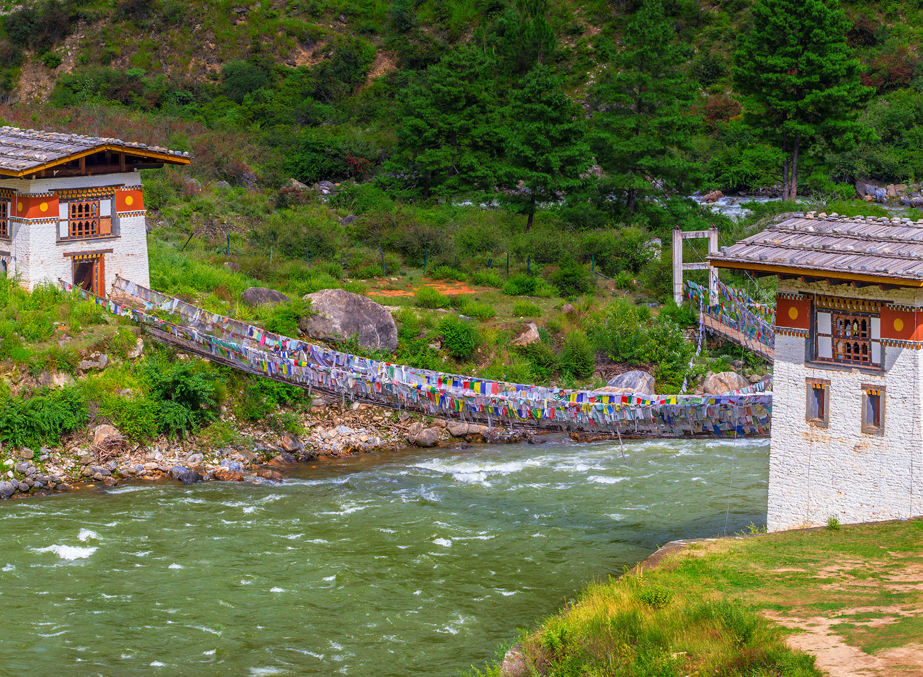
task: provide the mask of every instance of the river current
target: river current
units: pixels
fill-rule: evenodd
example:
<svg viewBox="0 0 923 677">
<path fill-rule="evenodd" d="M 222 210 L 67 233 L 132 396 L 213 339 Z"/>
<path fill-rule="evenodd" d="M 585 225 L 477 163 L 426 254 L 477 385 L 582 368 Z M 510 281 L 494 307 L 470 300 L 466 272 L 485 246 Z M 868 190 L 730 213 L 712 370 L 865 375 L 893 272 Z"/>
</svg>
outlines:
<svg viewBox="0 0 923 677">
<path fill-rule="evenodd" d="M 484 663 L 517 637 L 517 628 L 532 628 L 592 580 L 618 574 L 672 539 L 727 534 L 765 520 L 769 441 L 626 441 L 623 455 L 618 443 L 575 444 L 561 438 L 548 444 L 409 451 L 314 463 L 283 484 L 132 485 L 0 504 L 0 597 L 3 641 L 0 645 L 0 675 L 357 675 L 377 677 L 412 675 L 450 676 Z"/>
</svg>

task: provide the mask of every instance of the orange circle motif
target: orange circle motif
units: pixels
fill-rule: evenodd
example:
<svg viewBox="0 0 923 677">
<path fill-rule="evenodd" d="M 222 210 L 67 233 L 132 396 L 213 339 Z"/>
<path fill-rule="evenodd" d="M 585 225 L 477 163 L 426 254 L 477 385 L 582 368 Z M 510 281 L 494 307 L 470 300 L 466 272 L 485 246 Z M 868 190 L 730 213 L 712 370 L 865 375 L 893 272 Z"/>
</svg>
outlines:
<svg viewBox="0 0 923 677">
<path fill-rule="evenodd" d="M 130 196 L 126 196 L 125 201 L 126 205 L 131 206 L 133 203 L 133 197 L 129 195 Z"/>
<path fill-rule="evenodd" d="M 46 202 L 42 202 L 40 205 L 40 209 L 42 212 L 46 212 L 48 209 L 48 205 Z"/>
<path fill-rule="evenodd" d="M 18 201 L 17 206 L 18 211 L 22 211 L 23 209 L 23 203 Z"/>
<path fill-rule="evenodd" d="M 788 312 L 789 318 L 793 320 L 797 319 L 799 314 L 797 308 L 793 307 L 791 307 Z"/>
<path fill-rule="evenodd" d="M 894 330 L 898 332 L 902 331 L 904 327 L 904 323 L 903 322 L 900 318 L 896 318 L 893 323 Z"/>
</svg>

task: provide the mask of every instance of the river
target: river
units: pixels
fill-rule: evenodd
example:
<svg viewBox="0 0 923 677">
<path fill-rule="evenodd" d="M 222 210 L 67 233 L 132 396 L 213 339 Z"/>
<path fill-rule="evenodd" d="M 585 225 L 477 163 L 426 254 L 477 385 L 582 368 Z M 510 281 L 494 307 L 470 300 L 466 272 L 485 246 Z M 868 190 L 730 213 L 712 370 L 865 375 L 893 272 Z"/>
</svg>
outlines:
<svg viewBox="0 0 923 677">
<path fill-rule="evenodd" d="M 411 675 L 454 676 L 497 655 L 498 647 L 558 608 L 591 580 L 620 573 L 671 539 L 728 534 L 765 519 L 769 446 L 767 440 L 626 441 L 623 457 L 618 443 L 577 444 L 561 439 L 548 444 L 408 451 L 318 462 L 283 484 L 132 485 L 0 504 L 0 594 L 3 641 L 0 645 L 0 674 L 69 675 Z"/>
</svg>

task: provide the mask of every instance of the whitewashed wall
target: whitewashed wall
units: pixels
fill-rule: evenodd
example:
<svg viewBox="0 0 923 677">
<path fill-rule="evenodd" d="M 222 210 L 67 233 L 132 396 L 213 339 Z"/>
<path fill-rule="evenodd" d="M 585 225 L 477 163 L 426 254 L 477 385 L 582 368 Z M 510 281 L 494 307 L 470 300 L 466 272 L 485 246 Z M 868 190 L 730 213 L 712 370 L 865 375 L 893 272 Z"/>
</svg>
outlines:
<svg viewBox="0 0 923 677">
<path fill-rule="evenodd" d="M 921 388 L 923 384 L 923 351 L 909 348 L 885 347 L 885 370 L 880 376 L 848 367 L 818 368 L 805 366 L 805 338 L 777 335 L 775 342 L 774 383 L 768 512 L 768 527 L 772 531 L 826 524 L 829 516 L 836 516 L 842 524 L 903 518 L 923 514 L 923 439 Z M 809 293 L 898 302 L 903 305 L 923 307 L 923 292 L 902 289 L 883 292 L 876 287 L 861 288 L 785 282 L 779 284 L 779 292 Z M 884 432 L 880 436 L 861 433 L 862 384 L 877 384 L 886 387 Z M 821 429 L 806 422 L 806 378 L 829 379 L 829 427 Z"/>
<path fill-rule="evenodd" d="M 117 219 L 113 214 L 113 226 L 118 228 L 120 237 L 98 240 L 78 240 L 58 242 L 59 226 L 58 220 L 35 222 L 11 220 L 12 234 L 10 274 L 18 274 L 22 283 L 30 289 L 42 281 L 56 283 L 60 279 L 73 281 L 72 259 L 63 254 L 77 252 L 89 252 L 112 249 L 112 253 L 105 254 L 105 289 L 109 292 L 117 274 L 149 287 L 149 270 L 145 216 L 138 212 Z M 123 174 L 29 180 L 21 179 L 0 180 L 0 188 L 10 188 L 21 193 L 39 193 L 65 189 L 78 189 L 119 185 L 141 187 L 140 173 L 128 172 Z"/>
</svg>

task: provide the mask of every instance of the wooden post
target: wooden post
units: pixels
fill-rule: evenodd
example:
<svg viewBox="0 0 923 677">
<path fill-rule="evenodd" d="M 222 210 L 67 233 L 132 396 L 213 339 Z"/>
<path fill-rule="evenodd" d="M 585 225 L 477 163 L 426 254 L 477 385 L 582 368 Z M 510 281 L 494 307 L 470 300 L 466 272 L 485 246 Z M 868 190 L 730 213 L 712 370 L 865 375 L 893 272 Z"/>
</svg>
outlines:
<svg viewBox="0 0 923 677">
<path fill-rule="evenodd" d="M 718 269 L 713 266 L 709 266 L 709 283 L 710 303 L 711 307 L 717 305 L 718 283 Z M 708 231 L 709 247 L 709 255 L 717 254 L 719 248 L 718 243 L 718 230 L 713 224 Z"/>
<path fill-rule="evenodd" d="M 674 300 L 677 305 L 682 305 L 683 301 L 683 243 L 682 232 L 678 224 L 673 228 L 673 292 Z"/>
</svg>

